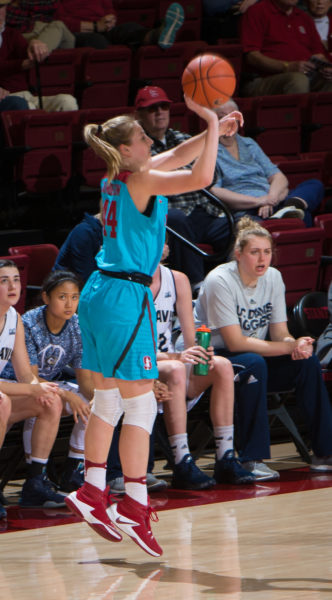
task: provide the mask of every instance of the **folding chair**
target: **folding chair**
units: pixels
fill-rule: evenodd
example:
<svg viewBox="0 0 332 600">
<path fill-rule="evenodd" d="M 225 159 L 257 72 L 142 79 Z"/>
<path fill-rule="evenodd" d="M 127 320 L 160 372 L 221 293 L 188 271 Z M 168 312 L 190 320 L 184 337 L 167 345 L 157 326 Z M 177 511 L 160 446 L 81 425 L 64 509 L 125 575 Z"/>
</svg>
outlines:
<svg viewBox="0 0 332 600">
<path fill-rule="evenodd" d="M 300 335 L 307 335 L 313 337 L 316 341 L 330 322 L 328 307 L 328 298 L 326 292 L 319 291 L 315 291 L 304 295 L 293 307 L 293 311 L 294 319 L 300 331 Z M 323 379 L 330 390 L 332 390 L 332 369 L 327 367 L 322 369 Z"/>
<path fill-rule="evenodd" d="M 317 215 L 314 220 L 314 225 L 321 228 L 324 232 L 323 249 L 323 255 L 321 261 L 319 276 L 319 284 L 318 286 L 319 290 L 327 292 L 331 281 L 332 281 L 332 213 L 326 213 Z"/>
<path fill-rule="evenodd" d="M 113 3 L 117 16 L 117 23 L 120 24 L 124 23 L 135 22 L 148 28 L 153 28 L 156 23 L 158 4 L 153 0 L 114 0 Z"/>
<path fill-rule="evenodd" d="M 184 66 L 184 52 L 183 45 L 175 43 L 172 47 L 164 50 L 157 46 L 141 46 L 137 51 L 133 57 L 132 76 L 136 82 L 144 82 L 144 85 L 155 85 L 164 89 L 167 93 L 173 102 L 183 102 L 183 96 L 180 81 Z"/>
<path fill-rule="evenodd" d="M 283 155 L 287 156 L 291 155 L 296 156 L 301 152 L 301 110 L 299 102 L 299 94 L 288 95 L 264 96 L 255 99 L 253 107 L 254 111 L 253 116 L 253 124 L 251 129 L 246 128 L 246 135 L 252 136 L 268 156 L 279 155 Z"/>
<path fill-rule="evenodd" d="M 314 152 L 321 151 L 331 151 L 332 123 L 332 113 L 331 109 L 332 97 L 332 92 L 317 92 L 309 95 L 308 100 L 308 106 L 306 112 L 306 118 L 303 126 L 304 138 L 304 151 Z"/>
<path fill-rule="evenodd" d="M 54 264 L 59 251 L 58 247 L 53 244 L 41 244 L 18 246 L 13 246 L 8 249 L 8 251 L 14 261 L 17 256 L 23 254 L 29 256 L 29 264 L 27 282 L 28 289 L 40 288 L 45 278 L 50 272 Z"/>
<path fill-rule="evenodd" d="M 75 77 L 76 49 L 69 49 L 67 50 L 57 50 L 51 53 L 47 59 L 42 63 L 38 65 L 38 69 L 28 69 L 28 75 L 29 89 L 32 89 L 34 93 L 39 94 L 41 89 L 42 95 L 47 96 L 54 95 L 60 93 L 65 93 L 75 95 Z"/>
<path fill-rule="evenodd" d="M 83 54 L 82 59 L 82 80 L 80 83 L 81 92 L 78 93 L 79 97 L 80 108 L 95 108 L 124 106 L 128 104 L 129 84 L 131 73 L 131 52 L 128 47 L 120 45 L 116 45 L 106 49 L 100 50 L 91 50 Z"/>
<path fill-rule="evenodd" d="M 317 227 L 312 227 L 272 232 L 272 237 L 275 243 L 275 256 L 272 264 L 281 271 L 286 288 L 286 302 L 288 307 L 292 307 L 305 293 L 316 290 L 318 281 L 318 276 L 322 253 L 322 247 L 324 236 L 324 232 Z"/>
</svg>

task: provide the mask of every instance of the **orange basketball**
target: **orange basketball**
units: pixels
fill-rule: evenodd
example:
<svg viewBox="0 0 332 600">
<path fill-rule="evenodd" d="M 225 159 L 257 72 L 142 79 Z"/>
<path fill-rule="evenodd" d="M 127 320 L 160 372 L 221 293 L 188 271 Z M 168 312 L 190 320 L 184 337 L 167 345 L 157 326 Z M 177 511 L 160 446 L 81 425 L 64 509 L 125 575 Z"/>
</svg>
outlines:
<svg viewBox="0 0 332 600">
<path fill-rule="evenodd" d="M 233 68 L 229 62 L 221 56 L 212 54 L 203 54 L 196 57 L 189 62 L 184 71 L 182 77 L 182 86 L 185 94 L 199 104 L 207 107 L 214 108 L 223 104 L 231 98 L 234 92 L 236 85 L 236 78 Z"/>
</svg>

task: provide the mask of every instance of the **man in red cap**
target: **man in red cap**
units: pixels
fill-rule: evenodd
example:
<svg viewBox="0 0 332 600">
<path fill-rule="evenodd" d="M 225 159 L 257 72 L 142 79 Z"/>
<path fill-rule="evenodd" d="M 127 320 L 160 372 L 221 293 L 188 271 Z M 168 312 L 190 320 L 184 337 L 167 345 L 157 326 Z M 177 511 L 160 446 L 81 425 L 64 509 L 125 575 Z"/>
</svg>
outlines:
<svg viewBox="0 0 332 600">
<path fill-rule="evenodd" d="M 169 197 L 168 225 L 193 243 L 211 243 L 215 251 L 219 251 L 224 248 L 228 237 L 228 223 L 222 210 L 211 203 L 201 190 Z M 153 140 L 151 150 L 152 154 L 157 154 L 165 150 L 175 147 L 185 140 L 191 137 L 190 135 L 173 129 L 169 127 L 171 101 L 163 89 L 156 86 L 146 86 L 138 91 L 135 101 L 135 108 L 138 120 L 146 132 Z M 168 263 L 173 269 L 183 271 L 189 277 L 193 290 L 197 290 L 205 275 L 203 260 L 174 236 L 169 239 L 170 251 Z"/>
</svg>

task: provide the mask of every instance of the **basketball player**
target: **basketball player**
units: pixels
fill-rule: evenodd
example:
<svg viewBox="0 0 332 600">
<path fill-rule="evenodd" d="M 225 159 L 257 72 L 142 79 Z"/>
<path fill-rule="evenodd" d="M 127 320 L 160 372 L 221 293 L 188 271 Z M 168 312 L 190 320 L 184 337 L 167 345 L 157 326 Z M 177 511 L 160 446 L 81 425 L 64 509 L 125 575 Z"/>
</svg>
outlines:
<svg viewBox="0 0 332 600">
<path fill-rule="evenodd" d="M 183 489 L 206 489 L 217 483 L 250 484 L 255 482 L 255 477 L 249 471 L 245 470 L 235 456 L 233 443 L 234 431 L 233 419 L 234 409 L 234 375 L 231 362 L 223 357 L 213 355 L 213 347 L 206 350 L 195 344 L 195 328 L 192 310 L 192 296 L 189 280 L 185 274 L 168 268 L 161 263 L 153 276 L 151 287 L 157 316 L 158 346 L 157 361 L 160 381 L 166 384 L 171 393 L 168 401 L 163 404 L 164 418 L 175 463 L 173 470 L 172 487 Z M 211 385 L 210 406 L 210 413 L 216 444 L 216 459 L 213 479 L 199 469 L 189 451 L 186 422 L 186 414 L 199 400 L 201 396 Z M 179 352 L 175 351 L 172 339 L 173 316 L 175 308 L 184 339 L 184 350 Z M 203 376 L 194 374 L 192 366 L 207 360 L 211 363 L 209 373 Z"/>
<path fill-rule="evenodd" d="M 62 407 L 60 396 L 56 393 L 58 389 L 57 384 L 48 382 L 40 383 L 32 372 L 25 344 L 24 330 L 21 318 L 14 308 L 19 299 L 21 290 L 20 274 L 14 261 L 2 259 L 0 265 L 0 375 L 10 359 L 16 374 L 17 383 L 0 379 L 0 448 L 1 448 L 7 429 L 15 423 L 30 417 L 36 417 L 36 423 L 31 442 L 31 461 L 28 467 L 27 480 L 24 484 L 20 503 L 24 504 L 26 500 L 32 500 L 27 505 L 50 507 L 64 506 L 64 496 L 54 491 L 49 480 L 43 472 L 57 433 Z M 0 519 L 6 517 L 6 511 L 0 499 Z"/>
<path fill-rule="evenodd" d="M 126 115 L 113 118 L 98 126 L 94 124 L 86 125 L 84 132 L 86 142 L 106 163 L 107 175 L 101 182 L 103 226 L 103 246 L 96 258 L 98 269 L 91 275 L 82 292 L 79 305 L 79 317 L 83 342 L 83 367 L 92 370 L 95 388 L 93 405 L 85 436 L 85 482 L 82 488 L 66 498 L 67 505 L 85 520 L 99 534 L 112 541 L 120 541 L 122 537 L 119 530 L 125 532 L 144 550 L 152 556 L 161 556 L 162 550 L 152 534 L 150 523 L 151 510 L 148 500 L 146 482 L 149 440 L 156 414 L 156 402 L 153 390 L 153 380 L 157 378 L 155 317 L 152 296 L 149 286 L 160 259 L 164 244 L 167 200 L 158 193 L 174 194 L 210 185 L 213 176 L 220 130 L 230 134 L 237 125 L 232 117 L 219 123 L 214 112 L 187 99 L 187 106 L 207 122 L 207 130 L 176 148 L 154 157 L 150 156 L 151 140 L 132 116 Z M 110 506 L 107 512 L 106 461 L 114 427 L 124 412 L 123 423 L 120 436 L 119 448 L 126 492 L 122 500 Z M 195 159 L 192 171 L 178 169 Z"/>
</svg>

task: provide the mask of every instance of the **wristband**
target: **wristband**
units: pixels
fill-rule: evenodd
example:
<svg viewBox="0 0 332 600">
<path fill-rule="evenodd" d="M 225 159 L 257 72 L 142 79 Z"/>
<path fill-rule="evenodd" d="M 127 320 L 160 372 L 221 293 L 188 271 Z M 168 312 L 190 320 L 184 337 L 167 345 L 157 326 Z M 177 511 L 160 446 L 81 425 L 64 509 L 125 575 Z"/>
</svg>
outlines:
<svg viewBox="0 0 332 600">
<path fill-rule="evenodd" d="M 93 30 L 94 32 L 98 32 L 97 26 L 97 22 L 93 22 Z"/>
<path fill-rule="evenodd" d="M 289 63 L 290 62 L 284 61 L 283 62 L 283 71 L 286 72 L 288 71 Z"/>
</svg>

